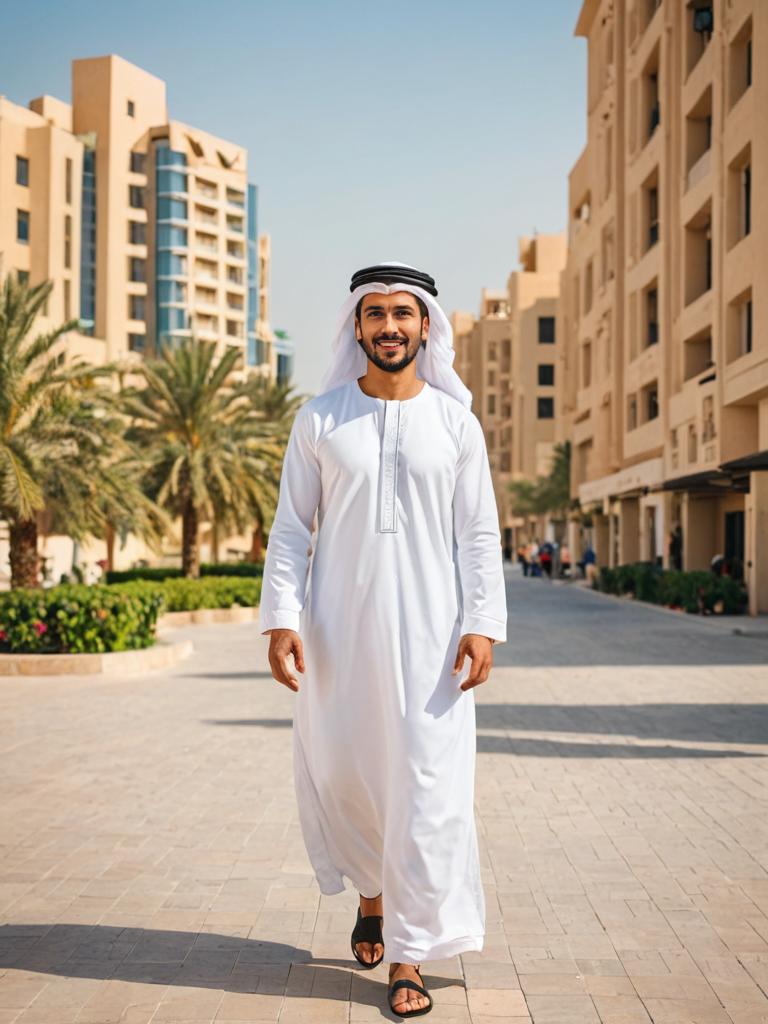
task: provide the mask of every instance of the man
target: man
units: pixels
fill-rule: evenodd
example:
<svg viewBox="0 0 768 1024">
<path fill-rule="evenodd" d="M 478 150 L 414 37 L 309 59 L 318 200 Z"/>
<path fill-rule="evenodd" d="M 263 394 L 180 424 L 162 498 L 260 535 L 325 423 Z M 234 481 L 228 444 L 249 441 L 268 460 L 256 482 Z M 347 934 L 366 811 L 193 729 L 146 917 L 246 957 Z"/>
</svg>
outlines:
<svg viewBox="0 0 768 1024">
<path fill-rule="evenodd" d="M 351 948 L 361 964 L 374 967 L 388 950 L 390 961 L 390 1007 L 401 1016 L 424 1014 L 433 1005 L 417 969 L 421 962 L 482 949 L 486 921 L 473 808 L 476 737 L 473 687 L 488 680 L 494 643 L 506 641 L 506 605 L 500 534 L 487 453 L 480 423 L 471 410 L 471 394 L 453 369 L 452 332 L 431 277 L 401 263 L 385 263 L 356 272 L 340 314 L 332 361 L 317 395 L 302 405 L 292 426 L 283 465 L 278 504 L 266 554 L 260 612 L 260 631 L 270 634 L 269 661 L 275 679 L 297 693 L 294 720 L 294 776 L 302 831 L 321 894 L 343 892 L 345 875 L 362 896 Z M 289 654 L 304 678 L 300 689 L 288 663 Z M 472 666 L 463 682 L 456 678 L 468 656 Z"/>
</svg>

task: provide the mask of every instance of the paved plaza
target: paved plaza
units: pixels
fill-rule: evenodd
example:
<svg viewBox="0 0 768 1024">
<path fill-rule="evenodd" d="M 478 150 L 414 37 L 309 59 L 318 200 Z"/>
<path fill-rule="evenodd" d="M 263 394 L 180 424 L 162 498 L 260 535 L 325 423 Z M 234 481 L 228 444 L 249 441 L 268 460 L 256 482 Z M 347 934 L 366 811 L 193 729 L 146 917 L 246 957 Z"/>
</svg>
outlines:
<svg viewBox="0 0 768 1024">
<path fill-rule="evenodd" d="M 423 975 L 436 1003 L 428 1021 L 555 1024 L 768 1024 L 768 628 L 757 623 L 701 620 L 595 594 L 579 586 L 525 578 L 509 567 L 509 641 L 494 648 L 495 666 L 488 682 L 476 689 L 478 734 L 477 811 L 487 911 L 485 950 L 423 965 Z M 303 847 L 293 794 L 290 735 L 293 694 L 270 678 L 266 644 L 253 624 L 188 628 L 174 635 L 194 640 L 195 656 L 173 668 L 125 678 L 2 679 L 0 695 L 3 800 L 0 877 L 0 1024 L 163 1024 L 201 1022 L 352 1022 L 397 1020 L 386 1007 L 387 964 L 365 972 L 352 958 L 348 942 L 358 900 L 354 889 L 333 897 L 320 896 Z"/>
</svg>

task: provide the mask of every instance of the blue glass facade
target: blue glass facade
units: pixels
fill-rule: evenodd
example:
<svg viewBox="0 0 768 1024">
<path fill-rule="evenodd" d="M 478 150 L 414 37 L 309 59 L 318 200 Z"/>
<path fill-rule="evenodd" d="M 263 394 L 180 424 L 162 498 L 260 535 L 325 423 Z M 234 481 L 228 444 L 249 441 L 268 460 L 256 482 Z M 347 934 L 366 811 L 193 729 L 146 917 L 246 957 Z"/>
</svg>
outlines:
<svg viewBox="0 0 768 1024">
<path fill-rule="evenodd" d="M 257 338 L 256 329 L 259 315 L 258 302 L 258 190 L 256 185 L 248 184 L 247 189 L 247 319 L 246 327 L 247 333 L 247 350 L 246 354 L 247 366 L 259 365 L 263 360 L 263 346 Z"/>
<path fill-rule="evenodd" d="M 85 334 L 93 336 L 95 325 L 96 266 L 96 194 L 95 149 L 85 148 L 83 156 L 82 188 L 81 245 L 80 270 L 80 330 Z"/>
<path fill-rule="evenodd" d="M 155 282 L 156 344 L 158 352 L 164 344 L 172 343 L 174 335 L 187 332 L 189 325 L 186 290 L 188 269 L 187 259 L 188 231 L 184 225 L 188 220 L 186 158 L 185 153 L 171 150 L 164 140 L 155 146 L 156 220 Z"/>
</svg>

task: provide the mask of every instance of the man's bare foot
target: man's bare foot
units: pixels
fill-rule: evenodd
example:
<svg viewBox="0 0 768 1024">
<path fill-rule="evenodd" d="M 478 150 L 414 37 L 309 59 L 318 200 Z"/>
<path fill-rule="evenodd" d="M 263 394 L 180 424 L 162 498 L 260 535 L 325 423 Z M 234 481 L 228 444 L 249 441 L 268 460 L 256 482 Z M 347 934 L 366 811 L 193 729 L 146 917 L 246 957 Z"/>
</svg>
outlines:
<svg viewBox="0 0 768 1024">
<path fill-rule="evenodd" d="M 391 1007 L 394 1012 L 408 1012 L 412 1010 L 424 1008 L 429 1004 L 429 1000 L 421 992 L 408 988 L 399 988 L 392 997 Z M 412 981 L 423 987 L 423 982 L 414 965 L 398 963 L 391 963 L 389 973 L 389 986 L 401 979 Z"/>
<path fill-rule="evenodd" d="M 359 955 L 364 962 L 370 963 L 382 957 L 384 952 L 384 946 L 380 943 L 360 942 L 354 944 Z M 366 898 L 360 894 L 360 906 L 362 916 L 383 916 L 383 893 L 374 898 Z"/>
</svg>

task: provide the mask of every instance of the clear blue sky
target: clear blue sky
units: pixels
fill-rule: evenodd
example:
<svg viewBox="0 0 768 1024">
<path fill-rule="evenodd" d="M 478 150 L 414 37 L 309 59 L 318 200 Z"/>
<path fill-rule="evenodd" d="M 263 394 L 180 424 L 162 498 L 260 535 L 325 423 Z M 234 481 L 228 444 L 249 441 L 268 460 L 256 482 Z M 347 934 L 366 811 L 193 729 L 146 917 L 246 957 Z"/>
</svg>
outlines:
<svg viewBox="0 0 768 1024">
<path fill-rule="evenodd" d="M 509 272 L 517 267 L 517 236 L 564 230 L 567 216 L 567 175 L 586 141 L 586 41 L 572 36 L 582 0 L 409 0 L 379 4 L 341 0 L 232 0 L 222 7 L 193 0 L 28 2 L 7 5 L 0 34 L 0 92 L 21 105 L 43 92 L 70 100 L 70 60 L 114 52 L 167 81 L 169 115 L 248 147 L 250 179 L 260 187 L 260 229 L 272 234 L 272 323 L 288 331 L 296 345 L 295 385 L 300 392 L 314 392 L 327 362 L 333 325 L 354 269 L 382 260 L 395 259 L 416 265 L 435 276 L 444 310 L 477 310 L 481 287 L 503 287 Z"/>
</svg>

